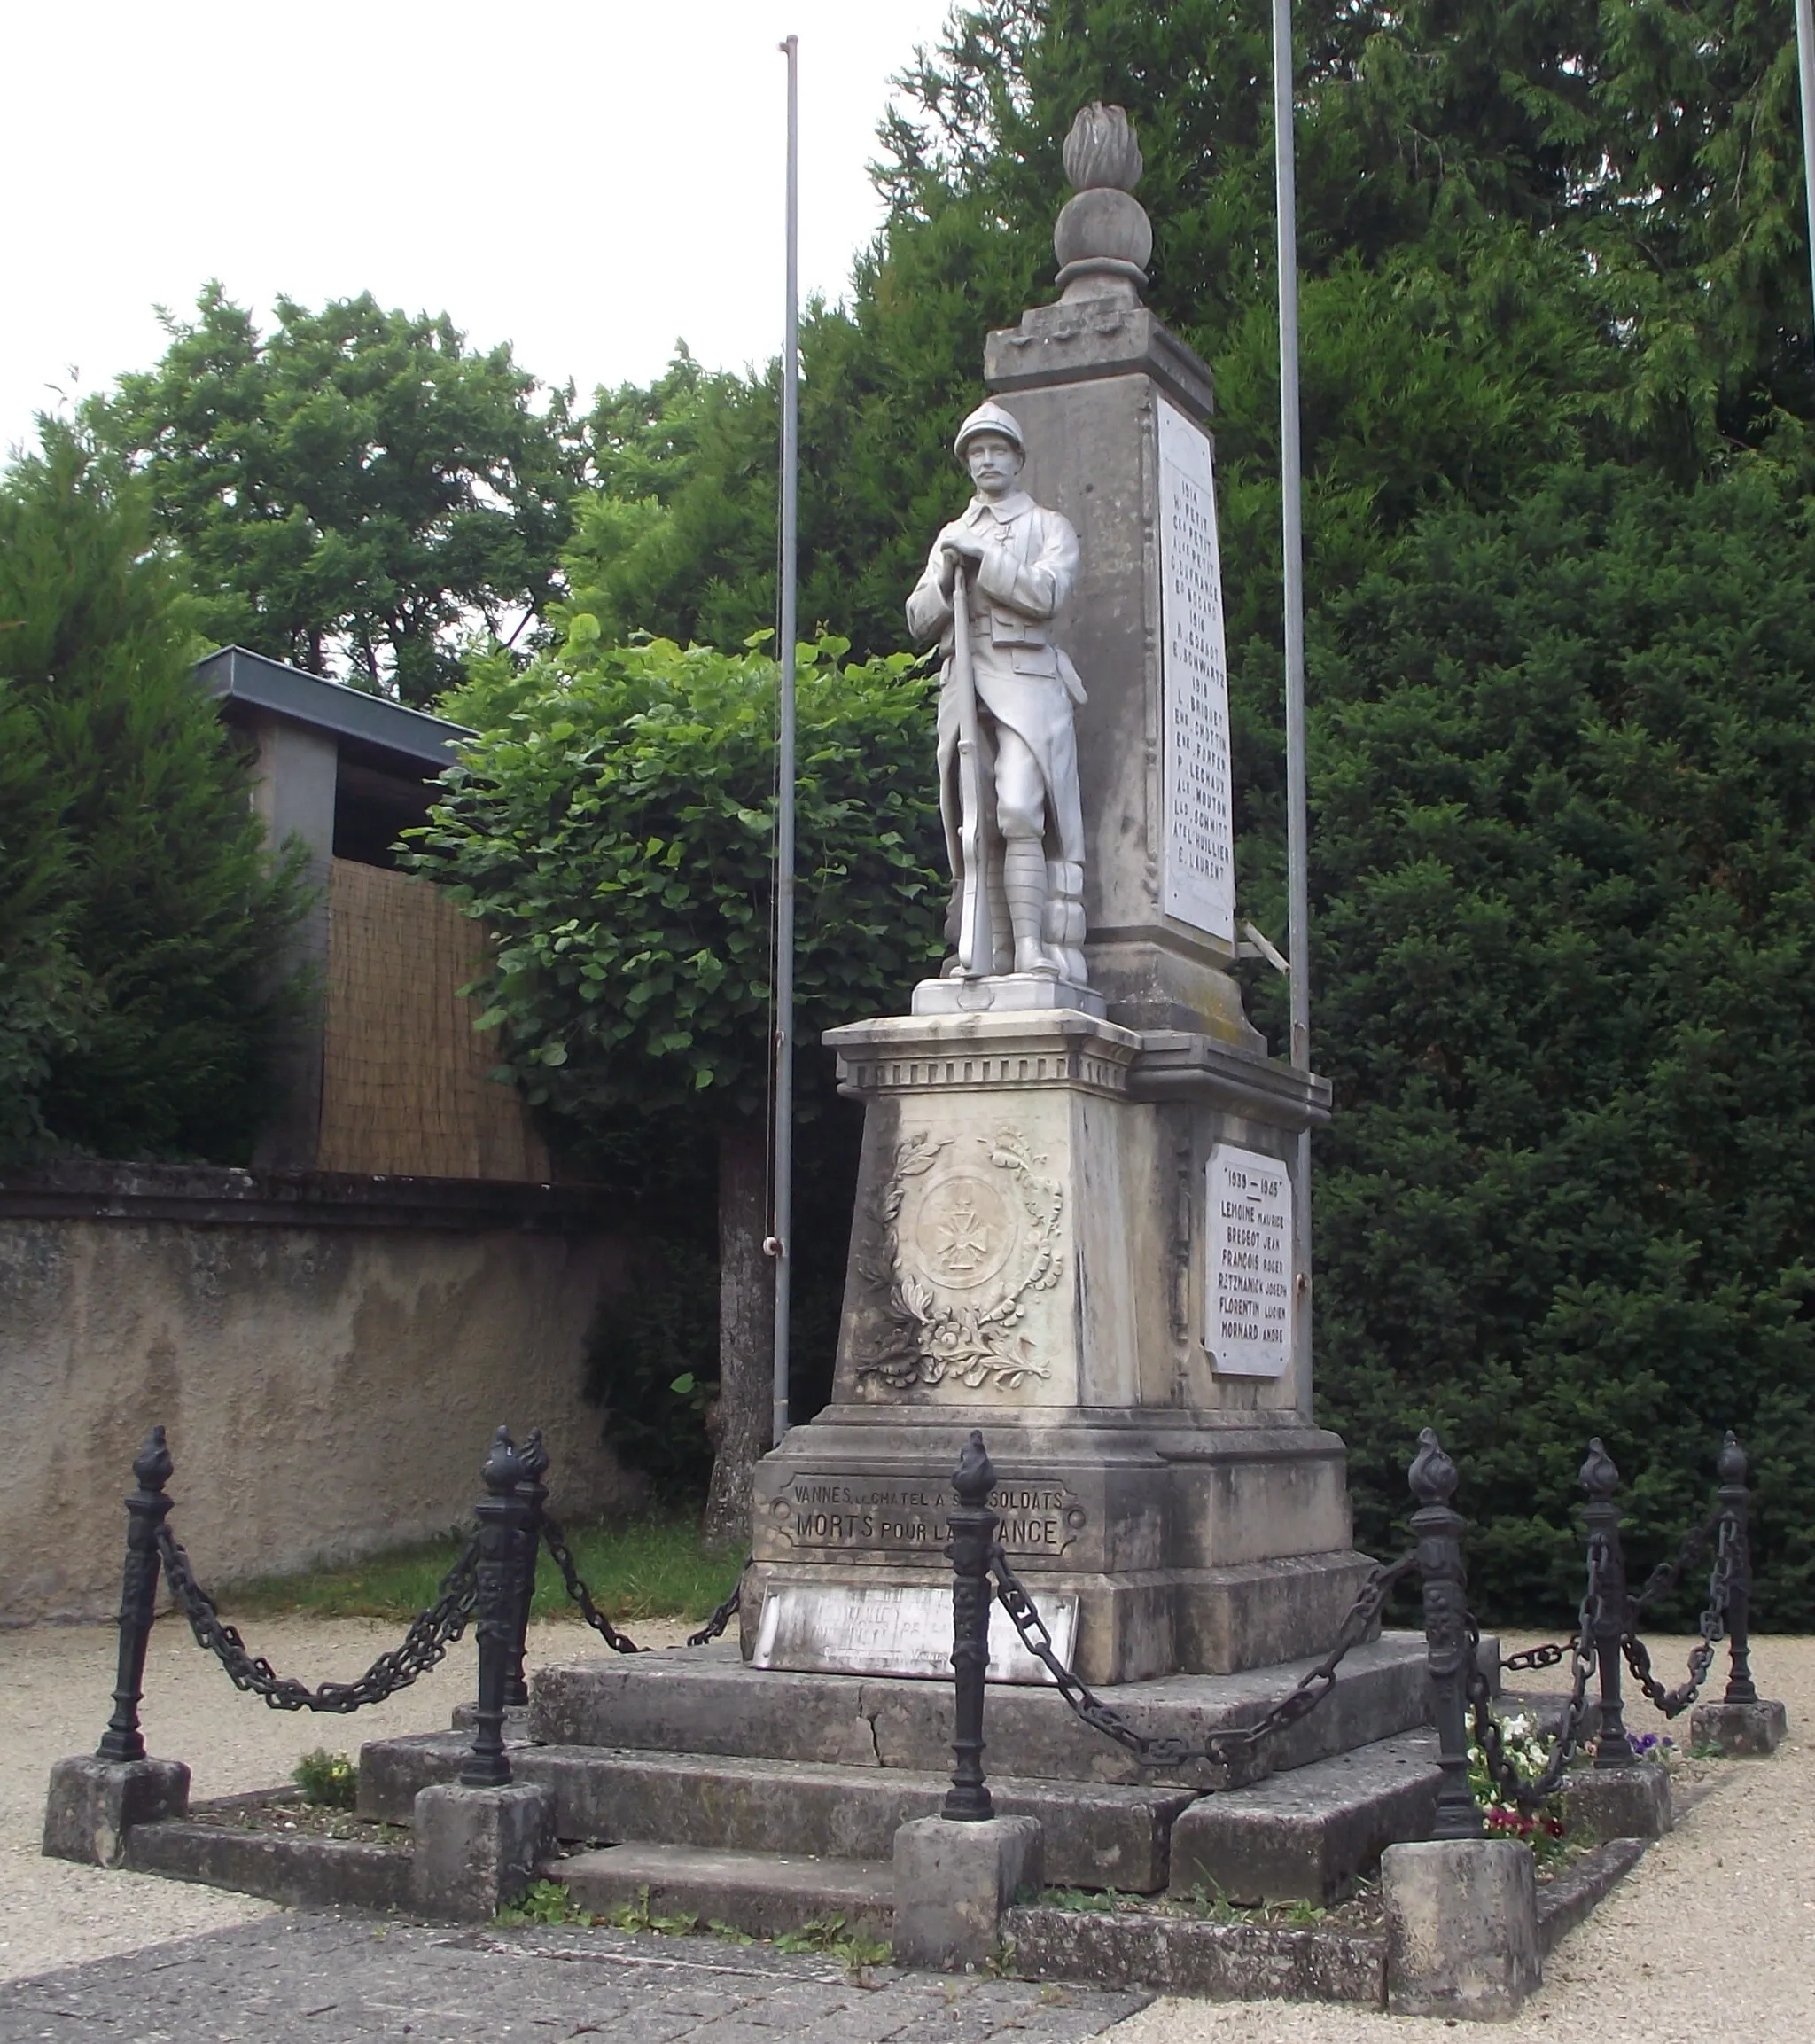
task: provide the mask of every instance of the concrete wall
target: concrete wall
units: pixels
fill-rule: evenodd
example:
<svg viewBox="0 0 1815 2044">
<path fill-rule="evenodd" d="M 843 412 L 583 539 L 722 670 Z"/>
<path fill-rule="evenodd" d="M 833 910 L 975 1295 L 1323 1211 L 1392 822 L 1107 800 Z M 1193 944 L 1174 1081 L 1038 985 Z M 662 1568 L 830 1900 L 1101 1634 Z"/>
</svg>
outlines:
<svg viewBox="0 0 1815 2044">
<path fill-rule="evenodd" d="M 166 1424 L 175 1464 L 172 1522 L 206 1586 L 370 1551 L 469 1522 L 485 1448 L 495 1424 L 544 1428 L 553 1456 L 551 1507 L 571 1521 L 635 1502 L 636 1486 L 601 1438 L 601 1415 L 580 1397 L 583 1340 L 601 1294 L 625 1281 L 626 1246 L 585 1221 L 575 1198 L 549 1191 L 505 1206 L 500 1189 L 402 1181 L 92 1166 L 0 1182 L 0 1405 L 9 1447 L 0 1498 L 0 1624 L 105 1613 L 117 1606 L 129 1464 L 151 1424 Z"/>
</svg>

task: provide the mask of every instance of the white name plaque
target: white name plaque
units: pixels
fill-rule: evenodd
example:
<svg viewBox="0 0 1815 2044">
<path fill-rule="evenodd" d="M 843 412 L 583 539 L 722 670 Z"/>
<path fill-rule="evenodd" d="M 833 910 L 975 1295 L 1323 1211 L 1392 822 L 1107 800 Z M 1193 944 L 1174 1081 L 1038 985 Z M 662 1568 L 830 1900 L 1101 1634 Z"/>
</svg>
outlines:
<svg viewBox="0 0 1815 2044">
<path fill-rule="evenodd" d="M 1163 641 L 1164 787 L 1165 815 L 1162 880 L 1162 909 L 1191 926 L 1235 944 L 1235 880 L 1228 688 L 1216 512 L 1209 438 L 1173 405 L 1157 401 L 1159 524 Z"/>
<path fill-rule="evenodd" d="M 1206 1169 L 1209 1217 L 1204 1343 L 1217 1373 L 1274 1379 L 1284 1373 L 1294 1354 L 1295 1321 L 1293 1190 L 1286 1166 L 1275 1159 L 1233 1144 L 1213 1144 Z"/>
<path fill-rule="evenodd" d="M 758 1668 L 952 1680 L 953 1598 L 949 1587 L 794 1583 L 770 1586 L 766 1590 L 752 1661 Z M 991 1611 L 988 1681 L 1024 1684 L 1050 1683 L 1052 1677 L 1024 1647 L 1000 1607 Z M 1052 1593 L 1036 1598 L 1059 1659 L 1070 1665 L 1079 1603 L 1075 1593 Z"/>
</svg>

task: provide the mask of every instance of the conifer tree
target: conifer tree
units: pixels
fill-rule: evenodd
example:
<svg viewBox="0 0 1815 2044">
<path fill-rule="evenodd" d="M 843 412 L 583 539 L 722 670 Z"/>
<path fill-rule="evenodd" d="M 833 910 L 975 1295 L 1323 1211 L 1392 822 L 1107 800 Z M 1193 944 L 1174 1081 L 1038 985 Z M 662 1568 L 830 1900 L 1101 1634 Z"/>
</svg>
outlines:
<svg viewBox="0 0 1815 2044">
<path fill-rule="evenodd" d="M 42 448 L 0 478 L 0 953 L 7 968 L 0 1046 L 19 1093 L 7 1132 L 14 1151 L 245 1162 L 271 1096 L 273 1039 L 285 1012 L 280 960 L 299 898 L 293 866 L 272 865 L 249 800 L 247 772 L 191 675 L 197 642 L 181 582 L 153 549 L 147 495 L 68 426 L 49 422 Z"/>
</svg>

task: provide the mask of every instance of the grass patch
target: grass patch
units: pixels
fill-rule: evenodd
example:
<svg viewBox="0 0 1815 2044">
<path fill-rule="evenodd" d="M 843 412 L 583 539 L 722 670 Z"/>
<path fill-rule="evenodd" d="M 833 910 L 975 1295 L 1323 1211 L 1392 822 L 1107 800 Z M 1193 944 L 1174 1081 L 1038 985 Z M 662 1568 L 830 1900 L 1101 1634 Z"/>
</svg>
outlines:
<svg viewBox="0 0 1815 2044">
<path fill-rule="evenodd" d="M 567 1536 L 575 1564 L 602 1612 L 617 1625 L 659 1616 L 702 1619 L 730 1592 L 744 1557 L 741 1551 L 705 1547 L 695 1519 L 673 1515 L 570 1530 Z M 222 1607 L 237 1618 L 303 1613 L 323 1618 L 367 1617 L 393 1621 L 408 1619 L 435 1601 L 442 1577 L 457 1559 L 469 1535 L 464 1531 L 340 1565 L 251 1580 L 222 1593 Z M 576 1615 L 552 1560 L 544 1549 L 538 1566 L 534 1616 L 551 1618 Z"/>
</svg>

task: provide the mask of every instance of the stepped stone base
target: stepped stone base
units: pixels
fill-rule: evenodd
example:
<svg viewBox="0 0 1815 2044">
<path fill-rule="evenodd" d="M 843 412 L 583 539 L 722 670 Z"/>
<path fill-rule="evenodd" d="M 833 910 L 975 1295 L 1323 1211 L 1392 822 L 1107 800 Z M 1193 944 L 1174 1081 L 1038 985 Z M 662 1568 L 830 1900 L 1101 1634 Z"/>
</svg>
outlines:
<svg viewBox="0 0 1815 2044">
<path fill-rule="evenodd" d="M 515 1778 L 547 1789 L 553 1799 L 556 1833 L 564 1839 L 759 1853 L 772 1847 L 817 1860 L 886 1861 L 901 1824 L 938 1814 L 949 1784 L 947 1776 L 900 1769 L 855 1768 L 737 1758 L 524 1745 L 510 1750 Z M 1193 1800 L 1190 1790 L 1045 1782 L 993 1775 L 990 1792 L 1001 1814 L 1037 1819 L 1045 1835 L 1048 1877 L 1061 1884 L 1154 1893 L 1167 1884 L 1167 1841 L 1174 1821 Z M 360 1814 L 406 1825 L 420 1789 L 456 1779 L 471 1744 L 455 1734 L 370 1742 L 360 1755 Z"/>
<path fill-rule="evenodd" d="M 1174 1896 L 1187 1897 L 1200 1890 L 1243 1906 L 1297 1900 L 1331 1902 L 1395 1842 L 1428 1837 L 1436 1813 L 1439 1782 L 1435 1733 L 1421 1732 L 1379 1743 L 1271 1778 L 1256 1787 L 1199 1799 L 1182 1814 L 1172 1830 L 1171 1885 Z"/>
<path fill-rule="evenodd" d="M 691 1915 L 705 1924 L 723 1923 L 751 1936 L 770 1937 L 798 1931 L 808 1922 L 842 1916 L 845 1929 L 887 1939 L 892 1930 L 894 1893 L 893 1868 L 886 1861 L 825 1861 L 804 1855 L 727 1851 L 647 1844 L 625 1844 L 547 1862 L 542 1872 L 565 1884 L 579 1906 L 602 1915 L 626 1906 L 655 1916 Z"/>
<path fill-rule="evenodd" d="M 819 1763 L 859 1768 L 910 1769 L 943 1776 L 951 1767 L 951 1685 L 902 1678 L 816 1675 L 753 1670 L 731 1650 L 717 1648 L 543 1667 L 534 1681 L 529 1728 L 541 1744 Z M 1422 1634 L 1391 1632 L 1353 1650 L 1338 1666 L 1332 1695 L 1238 1773 L 1247 1781 L 1418 1728 L 1427 1719 L 1428 1685 Z M 1226 1770 L 1143 1768 L 1118 1745 L 1080 1723 L 1054 1689 L 992 1684 L 985 1710 L 988 1771 L 1042 1781 L 1197 1787 L 1223 1784 Z M 1207 1733 L 1254 1722 L 1315 1664 L 1309 1658 L 1230 1676 L 1175 1675 L 1118 1686 L 1107 1699 L 1138 1731 L 1200 1741 Z"/>
</svg>

